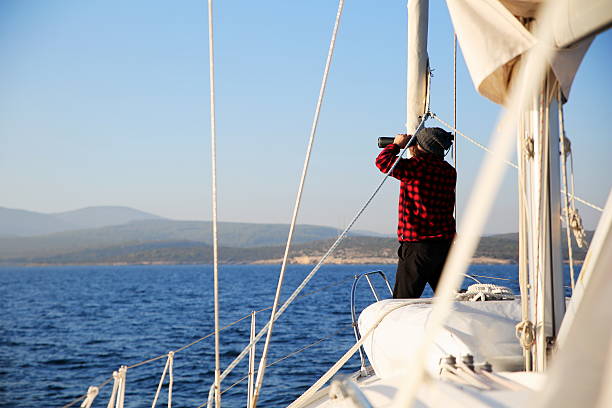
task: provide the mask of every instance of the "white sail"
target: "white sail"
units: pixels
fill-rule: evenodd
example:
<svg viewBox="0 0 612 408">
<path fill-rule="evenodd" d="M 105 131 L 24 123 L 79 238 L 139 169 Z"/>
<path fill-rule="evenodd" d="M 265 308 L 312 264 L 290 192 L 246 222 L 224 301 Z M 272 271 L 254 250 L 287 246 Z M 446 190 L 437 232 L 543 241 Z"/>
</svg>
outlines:
<svg viewBox="0 0 612 408">
<path fill-rule="evenodd" d="M 540 1 L 456 0 L 447 0 L 448 9 L 472 80 L 479 93 L 498 104 L 504 104 L 516 70 L 516 64 L 520 62 L 522 55 L 535 45 L 535 37 L 523 24 L 537 11 Z M 569 34 L 575 19 L 568 15 L 555 26 L 555 53 L 550 63 L 556 78 L 560 84 L 565 100 L 568 99 L 575 74 L 593 38 L 583 27 L 587 18 L 586 11 L 578 14 L 582 22 L 579 34 Z M 588 10 L 598 15 L 598 20 L 592 23 L 597 27 L 610 23 L 612 19 L 612 9 L 608 7 L 593 7 Z"/>
</svg>

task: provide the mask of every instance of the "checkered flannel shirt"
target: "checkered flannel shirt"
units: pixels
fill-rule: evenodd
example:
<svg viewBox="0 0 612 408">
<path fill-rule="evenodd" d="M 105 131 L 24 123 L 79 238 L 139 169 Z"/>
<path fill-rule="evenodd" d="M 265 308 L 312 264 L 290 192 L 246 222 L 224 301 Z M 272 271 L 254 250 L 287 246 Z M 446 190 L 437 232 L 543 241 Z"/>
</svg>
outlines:
<svg viewBox="0 0 612 408">
<path fill-rule="evenodd" d="M 430 239 L 452 239 L 455 234 L 455 220 L 453 214 L 455 200 L 456 170 L 446 161 L 431 154 L 425 154 L 408 159 L 402 158 L 390 175 L 401 181 L 398 214 L 398 241 L 414 242 Z M 384 148 L 376 159 L 376 165 L 384 174 L 388 171 L 395 161 L 400 150 L 399 146 L 394 143 Z"/>
</svg>

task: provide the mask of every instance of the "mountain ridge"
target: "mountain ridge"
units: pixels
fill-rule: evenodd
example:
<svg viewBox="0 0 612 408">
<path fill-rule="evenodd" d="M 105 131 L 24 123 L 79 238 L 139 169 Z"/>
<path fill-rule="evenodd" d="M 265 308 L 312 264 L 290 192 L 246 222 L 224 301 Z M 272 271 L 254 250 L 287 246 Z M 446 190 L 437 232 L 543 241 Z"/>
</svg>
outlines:
<svg viewBox="0 0 612 408">
<path fill-rule="evenodd" d="M 128 207 L 122 206 L 92 206 L 69 211 L 50 213 L 45 213 L 4 207 L 0 207 L 0 237 L 24 237 L 46 235 L 55 233 L 123 224 L 128 222 L 147 219 L 163 219 L 163 217 Z"/>
<path fill-rule="evenodd" d="M 201 242 L 185 240 L 169 241 L 127 242 L 120 245 L 84 249 L 44 255 L 7 258 L 0 256 L 0 264 L 9 265 L 70 265 L 123 264 L 204 264 L 212 262 L 212 245 Z M 397 239 L 391 238 L 355 236 L 346 238 L 332 255 L 328 259 L 328 263 L 362 263 L 379 264 L 396 262 Z M 229 264 L 280 263 L 284 250 L 284 245 L 248 247 L 243 248 L 224 246 L 219 247 L 220 263 Z M 473 263 L 516 263 L 518 259 L 518 233 L 514 239 L 509 239 L 506 233 L 503 238 L 497 237 L 483 237 L 474 255 Z M 336 239 L 336 238 L 293 244 L 289 256 L 289 262 L 305 264 L 316 263 Z M 574 260 L 583 260 L 586 254 L 586 249 L 577 248 L 574 243 Z M 588 232 L 587 239 L 592 239 L 592 232 Z M 568 255 L 563 251 L 565 260 Z"/>
<path fill-rule="evenodd" d="M 50 214 L 45 214 L 0 207 L 0 265 L 46 264 L 57 265 L 63 264 L 166 263 L 203 263 L 212 262 L 212 223 L 208 221 L 190 221 L 172 220 L 127 207 L 101 206 Z M 230 222 L 218 222 L 221 263 L 278 263 L 282 256 L 289 229 L 289 224 L 281 224 Z M 355 231 L 350 234 L 329 260 L 333 263 L 395 263 L 396 238 L 366 231 Z M 338 228 L 303 224 L 296 227 L 290 259 L 292 263 L 315 263 L 327 250 L 340 233 Z M 518 255 L 518 233 L 506 233 L 482 237 L 474 257 L 487 262 L 516 262 Z M 7 214 L 12 217 L 12 226 L 26 219 L 19 233 L 33 232 L 32 223 L 39 222 L 38 232 L 63 228 L 63 231 L 24 236 L 12 235 L 1 227 L 7 224 Z M 586 250 L 574 247 L 575 259 L 583 259 Z M 97 227 L 82 228 L 88 223 Z M 593 232 L 589 232 L 587 238 L 590 242 Z"/>
<path fill-rule="evenodd" d="M 0 260 L 23 257 L 29 258 L 58 255 L 81 250 L 102 248 L 129 244 L 150 242 L 193 241 L 211 245 L 212 225 L 211 221 L 180 221 L 165 219 L 149 219 L 129 222 L 125 224 L 89 229 L 73 230 L 44 235 L 21 237 L 0 237 Z M 265 224 L 226 222 L 219 222 L 219 241 L 222 246 L 242 248 L 281 245 L 287 240 L 289 224 Z M 302 224 L 297 226 L 294 235 L 294 243 L 301 243 L 337 237 L 340 232 L 337 228 Z M 358 232 L 351 235 L 360 235 Z"/>
</svg>

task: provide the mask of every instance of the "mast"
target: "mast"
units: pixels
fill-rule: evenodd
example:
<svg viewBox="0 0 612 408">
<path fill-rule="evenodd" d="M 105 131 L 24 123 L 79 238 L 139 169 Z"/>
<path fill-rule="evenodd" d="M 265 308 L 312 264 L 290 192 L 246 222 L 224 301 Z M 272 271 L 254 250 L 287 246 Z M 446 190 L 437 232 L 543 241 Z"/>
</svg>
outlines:
<svg viewBox="0 0 612 408">
<path fill-rule="evenodd" d="M 526 200 L 525 214 L 529 219 L 528 223 L 521 222 L 519 236 L 528 240 L 519 247 L 523 251 L 527 249 L 527 253 L 520 256 L 529 260 L 530 306 L 530 319 L 534 325 L 535 343 L 532 348 L 533 356 L 532 364 L 536 371 L 544 371 L 547 366 L 548 357 L 558 333 L 565 310 L 565 299 L 563 281 L 563 266 L 561 260 L 560 181 L 560 153 L 558 119 L 558 89 L 559 85 L 553 75 L 549 74 L 542 84 L 542 90 L 533 98 L 531 108 L 525 113 L 522 126 L 526 133 L 518 136 L 524 140 L 520 155 L 528 155 L 525 167 L 520 166 L 519 183 L 523 185 L 527 193 L 518 200 Z"/>
<path fill-rule="evenodd" d="M 521 342 L 526 351 L 526 368 L 531 368 L 533 362 L 536 371 L 543 371 L 547 364 L 547 355 L 553 345 L 565 312 L 565 300 L 560 245 L 560 173 L 558 112 L 560 93 L 565 101 L 568 97 L 574 76 L 594 34 L 612 24 L 612 7 L 604 0 L 594 0 L 576 13 L 575 0 L 566 0 L 559 2 L 545 2 L 537 7 L 527 7 L 520 1 L 501 2 L 492 0 L 467 1 L 459 0 L 446 0 L 467 67 L 478 92 L 495 103 L 507 106 L 513 87 L 517 83 L 520 64 L 527 64 L 529 52 L 550 52 L 548 73 L 540 83 L 523 112 L 518 126 L 519 164 L 519 233 L 520 241 L 519 270 L 523 300 L 530 303 L 522 310 Z M 548 3 L 550 11 L 548 15 L 543 12 Z M 543 38 L 537 31 L 547 34 Z"/>
<path fill-rule="evenodd" d="M 428 109 L 429 73 L 429 64 L 427 48 L 429 0 L 408 0 L 407 7 L 408 11 L 407 56 L 407 86 L 406 109 L 406 134 L 413 134 L 422 120 Z"/>
</svg>

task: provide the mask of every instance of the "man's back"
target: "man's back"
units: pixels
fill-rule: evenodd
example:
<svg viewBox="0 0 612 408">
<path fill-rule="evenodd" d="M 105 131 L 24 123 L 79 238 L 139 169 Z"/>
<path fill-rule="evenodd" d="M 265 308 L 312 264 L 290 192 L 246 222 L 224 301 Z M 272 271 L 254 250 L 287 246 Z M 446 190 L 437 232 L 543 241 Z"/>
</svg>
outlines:
<svg viewBox="0 0 612 408">
<path fill-rule="evenodd" d="M 452 239 L 455 234 L 455 220 L 453 215 L 455 200 L 456 171 L 451 165 L 442 159 L 432 154 L 425 153 L 409 159 L 401 159 L 391 175 L 401 181 L 398 211 L 398 240 L 412 242 L 432 239 Z M 392 144 L 381 151 L 376 160 L 377 167 L 383 172 L 387 172 L 394 162 L 400 150 L 399 146 Z"/>
</svg>

